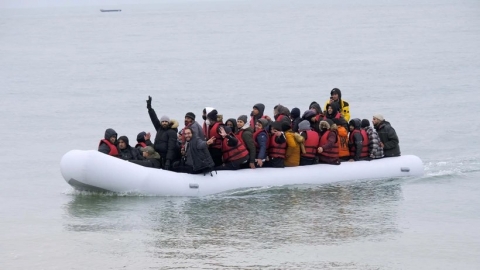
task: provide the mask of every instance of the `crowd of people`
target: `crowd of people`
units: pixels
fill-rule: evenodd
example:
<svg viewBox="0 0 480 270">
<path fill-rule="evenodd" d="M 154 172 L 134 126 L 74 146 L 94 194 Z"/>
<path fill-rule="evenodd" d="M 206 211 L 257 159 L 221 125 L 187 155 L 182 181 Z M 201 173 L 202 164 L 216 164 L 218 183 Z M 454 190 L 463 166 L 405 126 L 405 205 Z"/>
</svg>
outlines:
<svg viewBox="0 0 480 270">
<path fill-rule="evenodd" d="M 148 97 L 147 104 L 148 114 L 157 133 L 152 144 L 150 133 L 140 132 L 137 136 L 137 143 L 134 148 L 129 145 L 129 139 L 125 136 L 117 137 L 116 131 L 110 128 L 105 131 L 105 137 L 100 141 L 98 150 L 103 153 L 123 159 L 143 166 L 193 174 L 210 172 L 214 170 L 235 170 L 245 168 L 255 169 L 265 167 L 273 167 L 278 168 L 309 165 L 320 163 L 336 165 L 346 161 L 350 162 L 400 156 L 399 140 L 397 134 L 388 121 L 380 114 L 374 115 L 372 120 L 373 128 L 368 119 L 350 118 L 350 104 L 342 99 L 341 89 L 335 88 L 330 91 L 330 98 L 325 104 L 323 110 L 318 102 L 312 102 L 302 115 L 299 108 L 290 109 L 279 104 L 273 108 L 273 119 L 265 114 L 265 105 L 261 103 L 253 105 L 249 120 L 247 115 L 243 115 L 223 121 L 223 117 L 215 108 L 207 107 L 203 109 L 203 125 L 198 124 L 195 113 L 189 112 L 185 114 L 185 127 L 178 132 L 179 122 L 163 115 L 159 120 L 151 104 L 152 98 Z"/>
</svg>

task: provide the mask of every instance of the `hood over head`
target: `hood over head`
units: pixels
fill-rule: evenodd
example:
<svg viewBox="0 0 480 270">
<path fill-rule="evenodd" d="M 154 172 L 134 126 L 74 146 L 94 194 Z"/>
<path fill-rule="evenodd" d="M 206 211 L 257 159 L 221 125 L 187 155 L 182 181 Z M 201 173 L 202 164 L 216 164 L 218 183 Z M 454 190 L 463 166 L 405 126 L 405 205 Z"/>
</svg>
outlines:
<svg viewBox="0 0 480 270">
<path fill-rule="evenodd" d="M 324 112 L 321 110 L 321 106 L 315 101 L 314 101 L 310 104 L 309 109 L 314 109 L 316 112 L 316 114 L 320 114 Z"/>
<path fill-rule="evenodd" d="M 332 89 L 330 94 L 333 95 L 335 93 L 337 93 L 339 97 L 340 100 L 342 97 L 341 90 L 338 88 L 334 88 Z"/>
<path fill-rule="evenodd" d="M 111 128 L 107 128 L 109 129 L 106 129 L 104 137 L 107 140 L 111 139 L 109 138 L 113 136 L 117 137 L 117 134 L 115 130 Z"/>
<path fill-rule="evenodd" d="M 129 145 L 129 140 L 127 136 L 121 136 L 116 140 L 119 141 L 121 140 L 125 142 L 128 147 Z"/>
<path fill-rule="evenodd" d="M 334 118 L 337 114 L 339 110 L 338 103 L 336 102 L 335 102 L 327 104 L 326 108 L 327 110 L 326 109 L 326 114 L 327 118 Z M 328 112 L 328 108 L 331 107 L 332 107 L 332 112 L 330 115 Z"/>
<path fill-rule="evenodd" d="M 234 118 L 230 118 L 225 122 L 225 126 L 227 126 L 227 123 L 230 122 L 233 124 L 233 128 L 232 132 L 235 133 L 237 132 L 238 128 L 236 120 Z"/>
<path fill-rule="evenodd" d="M 262 126 L 263 129 L 266 129 L 268 125 L 268 120 L 263 118 L 259 119 L 256 121 L 259 122 Z"/>
<path fill-rule="evenodd" d="M 349 126 L 354 126 L 354 129 L 360 129 L 361 127 L 361 120 L 359 118 L 355 118 L 351 120 L 350 119 Z"/>
<path fill-rule="evenodd" d="M 136 139 L 138 143 L 142 142 L 146 142 L 145 141 L 146 132 L 143 131 L 138 134 Z"/>
<path fill-rule="evenodd" d="M 306 110 L 302 116 L 302 118 L 305 120 L 309 120 L 309 122 L 311 118 L 315 116 L 316 116 L 316 112 L 313 110 L 308 110 L 307 111 Z"/>
<path fill-rule="evenodd" d="M 284 106 L 279 104 L 278 106 L 277 104 L 277 110 L 278 114 L 285 115 L 290 117 L 290 112 L 288 108 Z"/>
<path fill-rule="evenodd" d="M 259 115 L 258 115 L 259 117 L 263 116 L 265 108 L 265 105 L 261 103 L 258 103 L 254 105 L 253 108 L 257 108 L 259 111 Z"/>
</svg>

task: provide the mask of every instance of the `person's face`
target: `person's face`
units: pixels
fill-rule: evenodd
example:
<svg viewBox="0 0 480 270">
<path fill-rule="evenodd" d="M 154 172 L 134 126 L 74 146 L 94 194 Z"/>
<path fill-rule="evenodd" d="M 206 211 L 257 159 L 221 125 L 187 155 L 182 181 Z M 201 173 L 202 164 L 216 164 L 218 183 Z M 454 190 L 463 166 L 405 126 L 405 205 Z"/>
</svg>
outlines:
<svg viewBox="0 0 480 270">
<path fill-rule="evenodd" d="M 312 122 L 316 122 L 316 117 L 314 116 L 309 120 Z"/>
<path fill-rule="evenodd" d="M 334 101 L 336 101 L 340 98 L 339 97 L 338 93 L 334 93 L 330 96 L 332 96 Z"/>
<path fill-rule="evenodd" d="M 125 142 L 123 140 L 119 140 L 118 143 L 119 148 L 123 150 L 124 149 L 126 149 L 126 145 L 127 146 Z"/>
<path fill-rule="evenodd" d="M 374 117 L 373 116 L 372 123 L 373 121 L 373 125 L 377 125 L 380 121 L 380 120 Z"/>
<path fill-rule="evenodd" d="M 237 120 L 237 126 L 240 130 L 245 124 L 242 120 Z"/>
<path fill-rule="evenodd" d="M 144 151 L 142 154 L 143 157 L 148 158 L 149 156 L 147 151 Z"/>
<path fill-rule="evenodd" d="M 352 132 L 354 130 L 354 126 L 349 126 L 349 130 Z"/>
<path fill-rule="evenodd" d="M 161 125 L 163 128 L 167 128 L 169 124 L 169 122 L 167 121 L 163 121 L 162 120 Z"/>
<path fill-rule="evenodd" d="M 116 140 L 116 136 L 111 136 L 109 139 L 109 141 L 113 144 L 115 144 Z"/>
<path fill-rule="evenodd" d="M 190 141 L 192 137 L 193 134 L 192 134 L 191 130 L 187 129 L 184 131 L 184 134 L 186 141 Z"/>
<path fill-rule="evenodd" d="M 263 129 L 263 127 L 261 123 L 259 122 L 258 121 L 255 125 L 255 127 L 258 131 L 258 129 Z"/>
<path fill-rule="evenodd" d="M 232 131 L 234 126 L 233 123 L 230 121 L 229 120 L 226 124 L 226 126 L 230 127 L 231 129 L 232 127 Z"/>
<path fill-rule="evenodd" d="M 259 114 L 259 110 L 257 108 L 253 108 L 253 115 L 258 115 Z"/>
<path fill-rule="evenodd" d="M 327 110 L 328 114 L 332 114 L 333 113 L 333 109 L 330 105 Z"/>
<path fill-rule="evenodd" d="M 187 117 L 186 116 L 184 121 L 185 125 L 191 124 L 193 121 L 191 118 Z"/>
</svg>

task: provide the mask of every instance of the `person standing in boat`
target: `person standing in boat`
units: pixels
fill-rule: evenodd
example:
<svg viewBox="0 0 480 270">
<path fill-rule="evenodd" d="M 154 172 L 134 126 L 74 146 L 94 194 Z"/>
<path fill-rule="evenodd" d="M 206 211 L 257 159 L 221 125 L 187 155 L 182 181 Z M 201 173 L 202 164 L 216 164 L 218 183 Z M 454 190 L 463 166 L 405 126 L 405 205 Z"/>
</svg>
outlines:
<svg viewBox="0 0 480 270">
<path fill-rule="evenodd" d="M 325 103 L 325 110 L 327 110 L 327 104 L 337 103 L 338 105 L 339 111 L 346 121 L 348 122 L 350 119 L 349 103 L 346 101 L 342 99 L 342 94 L 339 88 L 333 88 L 331 91 L 330 95 L 330 99 Z"/>
<path fill-rule="evenodd" d="M 369 140 L 369 148 L 370 158 L 373 159 L 378 159 L 383 157 L 384 156 L 383 151 L 383 147 L 379 146 L 381 142 L 376 131 L 373 127 L 370 126 L 370 123 L 368 119 L 362 119 L 361 126 L 362 129 L 367 133 Z"/>
<path fill-rule="evenodd" d="M 237 122 L 238 131 L 235 134 L 238 140 L 239 140 L 244 144 L 247 149 L 249 153 L 249 162 L 244 164 L 242 164 L 242 168 L 246 168 L 248 167 L 252 169 L 256 168 L 255 164 L 256 154 L 256 149 L 255 144 L 253 138 L 253 129 L 247 125 L 246 124 L 248 119 L 246 115 L 242 115 L 238 117 Z"/>
<path fill-rule="evenodd" d="M 206 138 L 210 138 L 215 137 L 215 141 L 209 147 L 209 151 L 212 158 L 214 162 L 216 167 L 223 165 L 222 158 L 222 142 L 223 138 L 220 134 L 221 128 L 223 129 L 224 126 L 222 122 L 217 122 L 218 113 L 216 109 L 207 106 L 206 111 L 206 119 L 203 127 L 203 131 Z"/>
<path fill-rule="evenodd" d="M 151 146 L 146 146 L 148 147 L 140 148 L 140 150 L 142 153 L 144 159 L 142 160 L 130 160 L 128 161 L 142 166 L 160 169 L 161 167 L 160 157 L 159 153 L 155 151 L 155 149 Z"/>
<path fill-rule="evenodd" d="M 139 149 L 143 147 L 149 146 L 153 146 L 153 144 L 150 140 L 151 135 L 150 132 L 147 133 L 143 131 L 137 135 L 137 143 L 135 146 L 135 148 Z"/>
<path fill-rule="evenodd" d="M 180 159 L 180 151 L 179 147 L 177 143 L 178 122 L 175 120 L 170 121 L 170 118 L 167 116 L 162 116 L 159 120 L 154 110 L 151 106 L 152 99 L 149 95 L 149 99 L 147 101 L 147 107 L 150 118 L 153 125 L 157 132 L 155 138 L 154 145 L 154 149 L 160 154 L 162 167 L 166 170 L 170 170 L 172 165 L 175 161 Z"/>
<path fill-rule="evenodd" d="M 300 140 L 301 140 L 300 144 L 303 144 L 304 150 L 303 148 L 300 157 L 300 166 L 309 165 L 313 165 L 315 162 L 315 158 L 316 158 L 319 140 L 319 135 L 316 131 L 312 130 L 308 121 L 304 119 L 299 125 L 299 132 L 301 136 Z"/>
<path fill-rule="evenodd" d="M 394 129 L 389 122 L 385 121 L 385 120 L 381 114 L 373 115 L 373 123 L 376 130 L 381 141 L 380 145 L 383 149 L 384 153 L 384 157 L 393 157 L 401 155 L 399 144 L 399 139 Z"/>
<path fill-rule="evenodd" d="M 183 135 L 186 141 L 185 146 L 185 164 L 178 167 L 179 168 L 174 169 L 179 172 L 194 174 L 202 173 L 211 172 L 215 165 L 212 159 L 208 150 L 208 147 L 213 144 L 216 139 L 213 137 L 206 141 L 202 139 L 197 135 L 195 135 L 195 131 L 190 127 L 186 127 L 183 131 Z"/>
<path fill-rule="evenodd" d="M 253 140 L 255 145 L 256 151 L 256 160 L 255 158 L 256 167 L 262 167 L 264 162 L 265 162 L 267 155 L 267 151 L 269 142 L 268 131 L 268 120 L 266 119 L 259 119 L 256 123 L 256 130 L 253 135 Z"/>
<path fill-rule="evenodd" d="M 361 120 L 357 118 L 353 118 L 349 123 L 350 132 L 349 137 L 350 157 L 349 161 L 353 161 L 368 160 L 369 158 L 369 145 L 368 136 L 365 131 L 361 129 Z"/>
<path fill-rule="evenodd" d="M 263 118 L 266 119 L 269 117 L 264 115 L 265 105 L 261 103 L 258 103 L 253 106 L 253 109 L 250 115 L 251 116 L 250 123 L 249 123 L 254 132 L 256 131 L 255 125 L 258 120 Z"/>
<path fill-rule="evenodd" d="M 287 147 L 286 138 L 282 130 L 282 125 L 284 125 L 287 129 L 289 126 L 283 122 L 273 122 L 271 125 L 271 132 L 270 141 L 268 149 L 268 154 L 267 161 L 264 167 L 282 168 L 286 167 L 284 163 L 286 156 L 286 149 Z"/>
<path fill-rule="evenodd" d="M 242 164 L 247 163 L 249 159 L 249 153 L 245 146 L 241 141 L 236 138 L 235 134 L 232 133 L 229 127 L 223 126 L 219 128 L 219 133 L 222 138 L 222 158 L 223 164 L 215 167 L 215 170 L 235 170 L 240 169 Z"/>
<path fill-rule="evenodd" d="M 126 160 L 143 160 L 143 157 L 138 149 L 134 148 L 129 145 L 129 140 L 127 136 L 120 136 L 118 139 L 119 158 Z"/>
<path fill-rule="evenodd" d="M 321 127 L 322 131 L 324 130 L 320 139 L 319 146 L 317 150 L 319 154 L 319 162 L 329 164 L 338 165 L 340 164 L 339 155 L 339 142 L 338 135 L 337 126 L 332 120 L 328 119 L 320 122 Z"/>
<path fill-rule="evenodd" d="M 103 153 L 106 154 L 117 157 L 119 156 L 119 152 L 117 146 L 117 135 L 116 131 L 110 128 L 108 128 L 105 132 L 104 139 L 100 140 L 98 148 L 98 151 Z"/>
</svg>

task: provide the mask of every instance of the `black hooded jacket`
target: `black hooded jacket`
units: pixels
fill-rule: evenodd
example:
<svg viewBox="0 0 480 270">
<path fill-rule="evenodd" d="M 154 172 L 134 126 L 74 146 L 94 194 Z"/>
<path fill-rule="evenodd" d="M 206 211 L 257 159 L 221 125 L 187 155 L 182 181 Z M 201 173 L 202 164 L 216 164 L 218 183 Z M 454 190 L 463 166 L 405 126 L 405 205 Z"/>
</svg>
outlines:
<svg viewBox="0 0 480 270">
<path fill-rule="evenodd" d="M 265 105 L 261 103 L 258 103 L 253 106 L 253 107 L 257 108 L 259 112 L 258 115 L 253 116 L 253 110 L 250 115 L 253 119 L 253 127 L 252 125 L 252 121 L 250 122 L 250 126 L 255 132 L 255 126 L 254 126 L 257 121 L 258 120 L 264 116 Z"/>
<path fill-rule="evenodd" d="M 153 125 L 157 132 L 155 138 L 154 144 L 154 148 L 160 155 L 163 160 L 172 162 L 179 159 L 180 155 L 180 151 L 179 146 L 177 143 L 177 134 L 178 130 L 177 127 L 172 127 L 172 122 L 165 128 L 163 128 L 154 110 L 149 108 L 148 112 Z"/>
<path fill-rule="evenodd" d="M 328 119 L 334 120 L 337 114 L 338 112 L 339 114 L 339 106 L 337 102 L 333 102 L 332 104 L 327 104 L 326 107 L 326 112 L 325 117 Z M 340 118 L 338 118 L 337 122 L 348 130 L 348 124 L 344 117 L 340 115 Z M 331 107 L 332 107 L 332 113 L 330 114 L 328 114 L 328 108 Z"/>
<path fill-rule="evenodd" d="M 128 137 L 124 136 L 120 136 L 117 141 L 123 140 L 126 144 L 127 145 L 125 149 L 123 149 L 123 150 L 118 147 L 120 158 L 126 160 L 142 160 L 144 159 L 138 149 L 134 148 L 129 145 L 129 141 Z"/>
<path fill-rule="evenodd" d="M 383 148 L 384 154 L 385 158 L 386 157 L 400 156 L 401 154 L 399 144 L 399 139 L 396 133 L 396 132 L 389 122 L 384 120 L 385 121 L 380 122 L 375 128 L 378 134 L 379 139 L 380 139 L 384 146 Z"/>
<path fill-rule="evenodd" d="M 349 144 L 349 148 L 354 150 L 355 155 L 350 157 L 356 161 L 360 161 L 360 156 L 362 151 L 363 137 L 360 133 L 356 132 L 358 133 L 350 133 L 350 136 L 353 136 L 353 143 L 350 142 L 352 140 L 349 140 Z M 361 128 L 361 120 L 357 118 L 355 118 L 350 121 L 349 125 L 353 125 L 355 130 L 360 130 Z"/>
<path fill-rule="evenodd" d="M 215 165 L 215 164 L 209 152 L 208 147 L 206 141 L 199 138 L 193 134 L 191 139 L 186 145 L 186 165 L 191 166 L 194 172 L 198 172 L 207 169 L 212 169 Z"/>
<path fill-rule="evenodd" d="M 116 131 L 110 128 L 108 128 L 105 132 L 104 139 L 108 140 L 113 136 L 117 137 L 117 135 Z M 102 142 L 99 144 L 98 151 L 107 154 L 109 154 L 110 150 L 110 147 L 106 144 Z M 117 141 L 116 140 L 115 145 L 117 145 Z"/>
<path fill-rule="evenodd" d="M 233 133 L 237 133 L 237 131 L 238 129 L 236 120 L 233 118 L 229 118 L 231 119 L 228 119 L 225 123 L 226 126 L 228 122 L 232 122 L 233 126 L 232 131 Z"/>
</svg>

